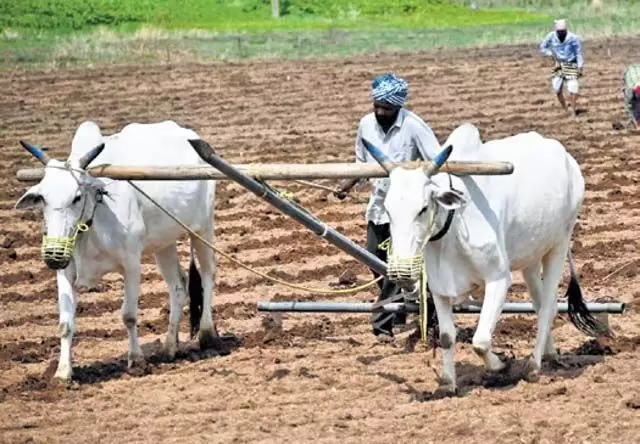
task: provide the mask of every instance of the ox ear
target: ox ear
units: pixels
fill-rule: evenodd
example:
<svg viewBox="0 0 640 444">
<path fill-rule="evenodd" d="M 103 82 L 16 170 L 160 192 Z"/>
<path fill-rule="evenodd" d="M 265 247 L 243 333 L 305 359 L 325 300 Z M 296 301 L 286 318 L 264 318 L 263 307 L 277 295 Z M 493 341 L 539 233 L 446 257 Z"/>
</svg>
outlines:
<svg viewBox="0 0 640 444">
<path fill-rule="evenodd" d="M 452 210 L 460 208 L 466 205 L 468 201 L 468 199 L 466 195 L 460 191 L 448 189 L 446 190 L 436 189 L 433 193 L 434 200 L 442 207 L 448 210 Z"/>
<path fill-rule="evenodd" d="M 39 184 L 33 186 L 22 195 L 16 203 L 14 207 L 16 209 L 26 209 L 31 208 L 43 206 L 42 205 L 44 201 L 42 196 L 39 190 Z"/>
</svg>

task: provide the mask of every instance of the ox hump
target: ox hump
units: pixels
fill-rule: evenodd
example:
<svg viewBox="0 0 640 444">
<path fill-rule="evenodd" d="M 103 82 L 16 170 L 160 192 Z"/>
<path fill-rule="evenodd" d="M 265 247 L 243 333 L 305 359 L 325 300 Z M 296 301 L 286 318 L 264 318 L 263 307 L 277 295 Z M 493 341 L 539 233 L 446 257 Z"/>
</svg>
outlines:
<svg viewBox="0 0 640 444">
<path fill-rule="evenodd" d="M 455 128 L 450 135 L 443 146 L 453 145 L 453 150 L 449 160 L 473 160 L 478 158 L 478 152 L 482 144 L 479 131 L 477 127 L 471 123 L 464 123 Z"/>
<path fill-rule="evenodd" d="M 103 142 L 103 137 L 100 128 L 97 123 L 90 121 L 83 121 L 78 127 L 72 140 L 71 147 L 70 159 L 78 159 L 89 151 Z"/>
</svg>

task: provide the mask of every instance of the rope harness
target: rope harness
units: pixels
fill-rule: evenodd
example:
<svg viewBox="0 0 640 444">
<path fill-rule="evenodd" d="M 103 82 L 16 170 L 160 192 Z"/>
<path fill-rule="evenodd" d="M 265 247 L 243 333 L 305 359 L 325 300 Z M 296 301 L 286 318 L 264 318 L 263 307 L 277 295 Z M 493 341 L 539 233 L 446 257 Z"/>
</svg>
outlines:
<svg viewBox="0 0 640 444">
<path fill-rule="evenodd" d="M 96 201 L 90 216 L 83 222 L 83 217 L 88 199 L 84 199 L 82 209 L 79 217 L 75 224 L 72 236 L 47 236 L 46 234 L 42 236 L 41 253 L 42 259 L 50 263 L 67 263 L 72 257 L 75 245 L 79 235 L 84 232 L 87 232 L 92 224 L 94 215 L 98 205 L 103 202 L 103 196 L 107 194 L 103 189 L 96 189 L 95 197 Z M 47 166 L 50 168 L 57 168 L 71 172 L 74 171 L 84 174 L 84 170 L 74 169 L 67 160 L 64 167 L 56 166 Z M 76 176 L 71 174 L 80 188 L 82 185 Z"/>
</svg>

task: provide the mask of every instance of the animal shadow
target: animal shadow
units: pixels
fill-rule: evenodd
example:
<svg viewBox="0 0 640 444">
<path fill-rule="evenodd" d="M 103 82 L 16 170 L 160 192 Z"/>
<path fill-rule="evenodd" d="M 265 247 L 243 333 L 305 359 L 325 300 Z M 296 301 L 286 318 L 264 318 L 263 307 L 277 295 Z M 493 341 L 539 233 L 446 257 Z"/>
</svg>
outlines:
<svg viewBox="0 0 640 444">
<path fill-rule="evenodd" d="M 229 355 L 232 351 L 240 346 L 239 338 L 231 334 L 220 335 L 221 343 L 219 348 L 200 349 L 197 343 L 182 343 L 173 360 L 165 356 L 160 339 L 141 346 L 145 357 L 144 362 L 138 363 L 131 368 L 127 367 L 127 358 L 126 353 L 116 359 L 104 362 L 97 362 L 84 366 L 73 367 L 73 376 L 72 381 L 81 385 L 100 383 L 119 378 L 126 374 L 132 377 L 140 377 L 152 374 L 160 374 L 177 367 L 182 362 L 187 361 L 191 362 Z"/>
<path fill-rule="evenodd" d="M 428 402 L 450 397 L 464 397 L 477 387 L 481 387 L 492 390 L 508 390 L 516 386 L 523 380 L 536 382 L 527 376 L 528 358 L 503 357 L 507 364 L 506 368 L 498 372 L 491 372 L 482 365 L 466 363 L 456 363 L 456 370 L 458 387 L 456 393 L 447 392 L 439 388 L 434 391 L 427 391 L 419 390 L 410 384 L 406 379 L 394 374 L 380 373 L 378 375 L 402 386 L 401 391 L 410 395 L 411 400 L 417 402 Z M 585 341 L 582 345 L 564 353 L 560 353 L 555 361 L 544 361 L 539 376 L 546 375 L 558 379 L 572 379 L 581 375 L 586 368 L 604 362 L 605 355 L 615 355 L 618 351 L 607 345 L 603 345 L 595 339 Z"/>
</svg>

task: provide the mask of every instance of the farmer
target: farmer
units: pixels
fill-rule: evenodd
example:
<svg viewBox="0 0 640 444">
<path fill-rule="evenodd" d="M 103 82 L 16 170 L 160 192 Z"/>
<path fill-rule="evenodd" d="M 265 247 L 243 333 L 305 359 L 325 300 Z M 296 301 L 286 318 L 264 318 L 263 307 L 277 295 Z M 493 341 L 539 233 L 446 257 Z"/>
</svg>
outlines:
<svg viewBox="0 0 640 444">
<path fill-rule="evenodd" d="M 626 67 L 623 74 L 623 90 L 625 107 L 629 113 L 631 119 L 636 128 L 640 130 L 640 63 L 632 64 Z"/>
<path fill-rule="evenodd" d="M 558 100 L 565 111 L 568 111 L 562 90 L 564 83 L 566 82 L 572 109 L 568 112 L 575 117 L 576 113 L 576 99 L 579 92 L 579 87 L 578 78 L 582 76 L 582 72 L 584 63 L 582 43 L 581 39 L 573 33 L 567 30 L 567 19 L 555 20 L 555 27 L 554 31 L 550 32 L 541 43 L 539 47 L 540 52 L 544 55 L 550 57 L 554 60 L 554 64 L 552 80 L 552 89 L 556 93 Z"/>
<path fill-rule="evenodd" d="M 390 72 L 376 77 L 372 83 L 373 111 L 360 120 L 355 143 L 355 152 L 356 162 L 376 162 L 363 145 L 363 138 L 381 150 L 394 162 L 403 162 L 421 159 L 425 160 L 433 158 L 440 150 L 440 144 L 430 127 L 418 116 L 403 106 L 408 93 L 408 83 Z M 386 262 L 388 249 L 380 245 L 390 237 L 389 220 L 383 204 L 389 183 L 389 178 L 370 179 L 372 193 L 366 210 L 367 230 L 367 250 Z M 393 337 L 392 329 L 394 324 L 404 324 L 407 316 L 396 314 L 375 313 L 372 317 L 373 332 L 376 336 L 381 334 Z M 399 289 L 386 278 L 377 282 L 380 289 L 378 302 L 388 299 L 388 302 L 396 302 L 400 300 Z M 343 199 L 351 188 L 358 183 L 365 182 L 367 179 L 349 179 L 342 184 L 334 194 L 338 199 Z M 375 279 L 380 275 L 372 270 Z"/>
</svg>

